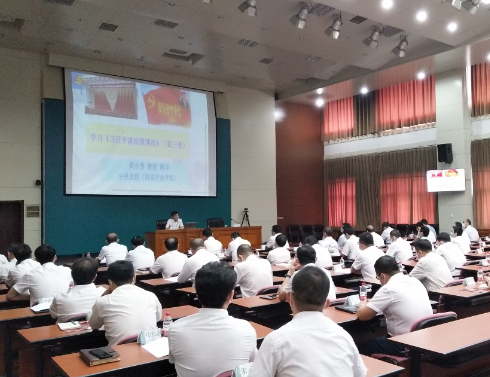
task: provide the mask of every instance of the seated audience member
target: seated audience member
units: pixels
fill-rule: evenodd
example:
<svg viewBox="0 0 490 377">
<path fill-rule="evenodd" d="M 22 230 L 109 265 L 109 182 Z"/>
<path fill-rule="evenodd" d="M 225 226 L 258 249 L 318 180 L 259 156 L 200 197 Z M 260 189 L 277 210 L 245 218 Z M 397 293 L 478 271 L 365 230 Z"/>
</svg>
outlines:
<svg viewBox="0 0 490 377">
<path fill-rule="evenodd" d="M 461 235 L 464 240 L 464 242 L 466 242 L 468 246 L 471 245 L 471 241 L 469 237 L 468 233 L 464 232 L 464 227 L 462 223 L 460 222 L 455 222 L 452 228 L 453 228 L 453 234 L 456 227 L 461 227 L 461 228 L 463 231 L 462 235 Z"/>
<path fill-rule="evenodd" d="M 188 257 L 184 254 L 178 251 L 178 242 L 177 238 L 169 237 L 164 242 L 167 252 L 157 258 L 153 265 L 150 269 L 151 272 L 155 274 L 161 273 L 163 278 L 167 278 L 170 277 L 176 273 L 180 273 L 184 267 L 184 263 L 188 260 Z"/>
<path fill-rule="evenodd" d="M 282 227 L 278 225 L 274 225 L 272 228 L 271 233 L 271 237 L 270 237 L 265 245 L 265 249 L 267 250 L 271 250 L 275 248 L 275 243 L 276 237 L 282 234 Z M 286 248 L 289 248 L 289 244 L 286 238 Z"/>
<path fill-rule="evenodd" d="M 290 263 L 291 257 L 290 251 L 286 247 L 287 242 L 287 238 L 285 235 L 281 234 L 275 238 L 275 248 L 269 251 L 268 256 L 267 254 L 267 259 L 271 264 L 275 265 L 281 263 Z"/>
<path fill-rule="evenodd" d="M 355 234 L 354 229 L 350 227 L 346 228 L 344 228 L 344 233 L 347 239 L 341 252 L 342 255 L 347 259 L 348 259 L 352 260 L 356 258 L 359 253 L 359 244 L 358 246 L 359 239 Z"/>
<path fill-rule="evenodd" d="M 168 230 L 173 230 L 184 229 L 184 227 L 183 223 L 178 211 L 172 211 L 171 214 L 171 218 L 167 221 L 165 229 Z"/>
<path fill-rule="evenodd" d="M 237 261 L 238 259 L 237 252 L 236 252 L 239 246 L 243 244 L 247 244 L 247 245 L 251 246 L 250 242 L 241 238 L 240 233 L 236 232 L 232 232 L 234 233 L 231 233 L 231 242 L 230 242 L 226 251 L 224 254 L 226 258 L 230 258 L 231 256 L 232 261 Z"/>
<path fill-rule="evenodd" d="M 34 305 L 42 298 L 52 298 L 62 292 L 67 292 L 72 282 L 71 269 L 67 267 L 55 265 L 56 257 L 56 252 L 54 248 L 48 245 L 41 245 L 34 252 L 36 260 L 42 265 L 25 273 L 9 291 L 7 294 L 7 301 L 12 301 L 25 300 L 29 299 L 26 293 L 28 290 L 30 294 L 30 307 Z"/>
<path fill-rule="evenodd" d="M 325 227 L 323 231 L 323 239 L 319 241 L 318 240 L 319 245 L 325 248 L 330 252 L 331 256 L 338 256 L 340 255 L 339 251 L 339 247 L 337 241 L 334 240 L 332 236 L 333 236 L 333 231 L 331 227 Z"/>
<path fill-rule="evenodd" d="M 432 233 L 431 239 L 433 238 L 435 239 L 437 235 L 435 229 L 430 225 L 429 225 L 427 220 L 425 219 L 423 219 L 419 222 L 424 226 L 428 227 L 430 231 L 431 235 Z"/>
<path fill-rule="evenodd" d="M 370 225 L 369 224 L 366 228 L 366 232 L 368 232 L 373 238 L 373 245 L 376 247 L 384 247 L 385 245 L 385 243 L 382 237 L 374 231 L 374 226 Z"/>
<path fill-rule="evenodd" d="M 119 244 L 119 239 L 116 233 L 109 233 L 106 239 L 107 246 L 103 246 L 99 254 L 96 259 L 100 262 L 105 258 L 107 266 L 118 260 L 125 260 L 127 256 L 128 252 L 127 247 Z"/>
<path fill-rule="evenodd" d="M 175 368 L 179 377 L 195 377 L 206 376 L 213 377 L 223 372 L 234 369 L 238 365 L 253 361 L 256 354 L 256 332 L 249 322 L 229 316 L 227 309 L 233 298 L 237 276 L 233 268 L 223 262 L 211 262 L 202 267 L 196 274 L 195 285 L 197 295 L 202 306 L 198 313 L 180 319 L 171 324 L 168 334 L 169 346 L 169 362 L 175 364 Z"/>
<path fill-rule="evenodd" d="M 50 309 L 51 317 L 58 320 L 56 322 L 67 322 L 70 317 L 79 314 L 85 314 L 89 313 L 98 298 L 104 293 L 104 289 L 97 288 L 93 282 L 96 278 L 98 269 L 98 263 L 93 258 L 80 258 L 75 261 L 71 270 L 71 275 L 73 279 L 74 286 L 67 292 L 58 293 L 54 298 L 51 304 Z"/>
<path fill-rule="evenodd" d="M 17 245 L 18 244 L 10 244 L 7 249 L 7 256 L 8 260 L 7 263 L 0 263 L 0 281 L 6 281 L 8 277 L 9 271 L 16 266 L 17 262 L 17 260 L 14 255 L 13 251 Z"/>
<path fill-rule="evenodd" d="M 287 296 L 294 316 L 291 321 L 266 336 L 261 346 L 248 376 L 250 377 L 301 376 L 343 376 L 362 377 L 366 376 L 367 370 L 356 346 L 350 334 L 323 314 L 323 309 L 328 306 L 329 291 L 336 288 L 330 286 L 329 280 L 320 268 L 307 266 L 296 273 L 292 286 L 292 290 Z"/>
<path fill-rule="evenodd" d="M 466 258 L 458 246 L 451 242 L 451 238 L 449 234 L 441 231 L 437 237 L 437 242 L 438 246 L 434 253 L 443 257 L 445 260 L 452 274 L 459 275 L 459 270 L 456 270 L 457 267 L 461 267 L 466 261 Z"/>
<path fill-rule="evenodd" d="M 432 251 L 432 245 L 428 240 L 423 239 L 415 241 L 414 245 L 418 259 L 418 262 L 409 275 L 416 278 L 422 282 L 428 291 L 442 288 L 446 284 L 453 280 L 452 275 L 446 262 L 443 257 Z"/>
<path fill-rule="evenodd" d="M 465 234 L 461 226 L 456 226 L 454 227 L 453 228 L 453 237 L 451 241 L 454 244 L 461 250 L 463 254 L 469 253 L 471 250 L 469 238 L 468 239 L 468 243 L 467 241 L 463 235 L 464 234 Z"/>
<path fill-rule="evenodd" d="M 125 260 L 129 260 L 133 264 L 133 268 L 136 270 L 150 267 L 154 264 L 155 260 L 154 252 L 150 249 L 145 247 L 145 243 L 144 239 L 140 236 L 136 236 L 131 239 L 131 243 L 133 247 L 133 250 L 129 251 Z"/>
<path fill-rule="evenodd" d="M 397 263 L 400 262 L 402 263 L 412 258 L 413 256 L 412 249 L 410 243 L 402 238 L 400 231 L 395 229 L 390 232 L 391 243 L 386 253 L 386 255 L 393 257 Z"/>
<path fill-rule="evenodd" d="M 351 267 L 351 273 L 361 275 L 365 278 L 376 278 L 376 273 L 374 267 L 375 262 L 381 257 L 384 256 L 384 252 L 378 248 L 373 245 L 373 239 L 372 234 L 368 232 L 363 232 L 359 237 L 359 253 L 353 263 Z"/>
<path fill-rule="evenodd" d="M 464 222 L 464 231 L 468 236 L 471 242 L 476 242 L 480 240 L 479 234 L 476 228 L 475 228 L 471 225 L 471 221 L 470 219 L 466 219 Z"/>
<path fill-rule="evenodd" d="M 359 349 L 362 354 L 369 355 L 376 353 L 388 354 L 401 357 L 406 348 L 387 341 L 387 337 L 401 335 L 410 332 L 412 325 L 417 321 L 432 314 L 432 310 L 427 292 L 423 285 L 416 279 L 400 272 L 396 261 L 393 257 L 387 256 L 383 256 L 377 260 L 374 266 L 377 277 L 380 281 L 382 287 L 378 290 L 371 300 L 361 302 L 357 311 L 358 320 L 367 321 L 372 319 L 378 314 L 385 314 L 388 336 L 379 337 L 361 345 Z"/>
<path fill-rule="evenodd" d="M 256 295 L 259 290 L 263 288 L 273 286 L 273 278 L 271 265 L 267 260 L 257 257 L 249 245 L 239 245 L 237 252 L 239 260 L 235 267 L 237 278 L 236 284 L 240 286 L 242 297 L 248 297 Z"/>
<path fill-rule="evenodd" d="M 130 336 L 137 335 L 143 331 L 157 329 L 157 322 L 161 320 L 162 316 L 162 307 L 158 299 L 154 293 L 145 290 L 134 285 L 135 278 L 133 265 L 128 261 L 122 259 L 111 264 L 107 271 L 107 278 L 110 286 L 104 295 L 96 300 L 88 319 L 89 325 L 94 329 L 99 329 L 104 325 L 105 335 L 110 347 L 116 345 L 124 339 Z"/>
<path fill-rule="evenodd" d="M 8 288 L 12 287 L 28 272 L 40 266 L 40 263 L 36 261 L 31 258 L 32 254 L 31 248 L 26 244 L 18 244 L 14 247 L 13 252 L 16 262 L 15 266 L 10 268 L 7 278 L 5 282 Z"/>
<path fill-rule="evenodd" d="M 202 232 L 204 239 L 204 244 L 207 251 L 219 257 L 219 256 L 223 251 L 223 247 L 221 242 L 215 239 L 212 230 L 209 228 L 205 228 Z"/>
<path fill-rule="evenodd" d="M 292 291 L 292 284 L 295 274 L 301 269 L 307 266 L 315 266 L 316 258 L 316 252 L 314 248 L 309 245 L 303 245 L 297 249 L 296 257 L 292 263 L 278 292 L 278 297 L 280 301 L 285 301 L 287 297 L 287 293 Z M 336 300 L 336 289 L 332 279 L 330 273 L 327 269 L 323 268 L 321 269 L 327 277 L 329 282 L 330 282 L 328 294 L 328 300 Z"/>
<path fill-rule="evenodd" d="M 436 242 L 436 238 L 435 237 L 430 231 L 428 227 L 424 226 L 423 225 L 420 229 L 419 234 L 419 239 L 422 240 L 427 240 L 432 244 Z"/>
<path fill-rule="evenodd" d="M 305 240 L 305 244 L 312 246 L 316 253 L 316 260 L 315 265 L 320 268 L 322 268 L 331 267 L 333 264 L 332 259 L 330 253 L 327 249 L 320 246 L 315 236 L 307 236 Z"/>
<path fill-rule="evenodd" d="M 219 260 L 217 256 L 207 251 L 204 247 L 204 242 L 201 238 L 196 238 L 191 241 L 190 246 L 191 251 L 193 255 L 185 261 L 181 272 L 178 277 L 178 282 L 183 283 L 190 280 L 190 281 L 194 282 L 197 271 L 204 265 L 210 262 L 218 262 Z"/>
<path fill-rule="evenodd" d="M 382 231 L 381 237 L 384 242 L 386 245 L 390 245 L 392 243 L 391 236 L 391 231 L 393 231 L 393 229 L 389 223 L 388 222 L 384 222 L 382 225 L 383 233 Z"/>
<path fill-rule="evenodd" d="M 349 228 L 352 226 L 348 223 L 343 223 L 340 229 L 340 233 L 341 233 L 337 241 L 337 242 L 339 249 L 343 247 L 347 240 L 347 238 L 345 234 L 345 228 Z"/>
</svg>

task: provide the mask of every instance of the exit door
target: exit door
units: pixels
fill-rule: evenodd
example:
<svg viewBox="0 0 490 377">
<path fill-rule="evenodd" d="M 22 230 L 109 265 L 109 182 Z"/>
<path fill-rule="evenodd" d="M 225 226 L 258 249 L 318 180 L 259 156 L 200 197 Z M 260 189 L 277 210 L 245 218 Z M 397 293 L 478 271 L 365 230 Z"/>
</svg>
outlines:
<svg viewBox="0 0 490 377">
<path fill-rule="evenodd" d="M 0 253 L 6 256 L 7 248 L 11 243 L 24 243 L 24 201 L 0 201 Z"/>
</svg>

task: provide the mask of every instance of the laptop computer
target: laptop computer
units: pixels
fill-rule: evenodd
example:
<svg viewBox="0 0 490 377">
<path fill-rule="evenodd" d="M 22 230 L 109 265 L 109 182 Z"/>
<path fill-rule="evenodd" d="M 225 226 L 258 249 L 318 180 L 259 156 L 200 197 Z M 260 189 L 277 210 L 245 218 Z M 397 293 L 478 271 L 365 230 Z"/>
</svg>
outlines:
<svg viewBox="0 0 490 377">
<path fill-rule="evenodd" d="M 184 223 L 184 229 L 195 229 L 197 224 L 197 222 L 188 222 Z"/>
</svg>

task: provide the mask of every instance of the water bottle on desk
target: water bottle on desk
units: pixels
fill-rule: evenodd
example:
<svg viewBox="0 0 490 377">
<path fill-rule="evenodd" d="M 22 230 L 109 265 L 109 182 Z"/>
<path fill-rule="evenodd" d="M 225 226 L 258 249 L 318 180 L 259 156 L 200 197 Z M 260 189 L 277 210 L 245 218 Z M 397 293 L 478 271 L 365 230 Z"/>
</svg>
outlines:
<svg viewBox="0 0 490 377">
<path fill-rule="evenodd" d="M 90 252 L 87 252 L 86 256 L 87 258 L 91 258 Z"/>
<path fill-rule="evenodd" d="M 171 313 L 166 313 L 164 318 L 162 322 L 162 324 L 163 336 L 167 337 L 169 328 L 172 322 L 172 320 Z"/>
<path fill-rule="evenodd" d="M 340 262 L 339 262 L 342 269 L 346 268 L 345 267 L 345 262 L 343 257 L 341 257 L 340 260 Z"/>
<path fill-rule="evenodd" d="M 360 301 L 365 301 L 367 297 L 367 290 L 364 281 L 360 287 L 359 294 Z"/>
<path fill-rule="evenodd" d="M 483 271 L 482 266 L 480 266 L 477 273 L 477 281 L 479 284 L 483 283 L 483 275 L 484 275 Z"/>
<path fill-rule="evenodd" d="M 402 263 L 400 262 L 398 262 L 398 265 L 399 271 L 403 273 L 405 269 Z"/>
</svg>

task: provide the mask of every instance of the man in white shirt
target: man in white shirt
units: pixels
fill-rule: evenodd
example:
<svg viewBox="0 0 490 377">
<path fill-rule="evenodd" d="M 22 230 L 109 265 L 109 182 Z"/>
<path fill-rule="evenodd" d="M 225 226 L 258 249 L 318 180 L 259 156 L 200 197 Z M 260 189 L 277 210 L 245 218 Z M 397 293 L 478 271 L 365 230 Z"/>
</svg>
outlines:
<svg viewBox="0 0 490 377">
<path fill-rule="evenodd" d="M 35 250 L 34 254 L 36 259 L 41 265 L 33 270 L 26 272 L 24 276 L 11 288 L 7 294 L 7 301 L 16 301 L 29 299 L 25 292 L 29 291 L 30 295 L 30 306 L 34 305 L 42 298 L 52 298 L 62 292 L 67 292 L 72 282 L 71 269 L 67 267 L 55 265 L 56 257 L 56 253 L 54 248 L 48 245 L 41 245 Z"/>
<path fill-rule="evenodd" d="M 290 251 L 286 247 L 287 241 L 287 237 L 283 234 L 279 234 L 275 239 L 275 248 L 269 251 L 268 256 L 267 254 L 267 259 L 272 265 L 276 265 L 280 263 L 290 263 L 291 257 Z"/>
<path fill-rule="evenodd" d="M 391 232 L 393 229 L 389 223 L 388 222 L 384 222 L 382 225 L 382 229 L 383 229 L 381 236 L 382 239 L 386 245 L 390 245 L 392 243 L 391 236 Z"/>
<path fill-rule="evenodd" d="M 333 236 L 333 231 L 331 227 L 325 227 L 323 231 L 323 239 L 319 241 L 318 240 L 319 245 L 325 248 L 330 252 L 331 256 L 338 256 L 340 255 L 339 251 L 339 247 L 337 241 L 334 240 L 332 236 Z"/>
<path fill-rule="evenodd" d="M 471 242 L 468 237 L 467 235 L 463 230 L 461 226 L 454 226 L 453 229 L 453 237 L 450 241 L 455 244 L 463 253 L 464 254 L 468 253 L 472 250 L 470 246 Z"/>
<path fill-rule="evenodd" d="M 278 291 L 278 297 L 280 301 L 285 301 L 287 298 L 287 293 L 292 291 L 292 283 L 294 279 L 295 274 L 300 270 L 305 267 L 310 266 L 315 266 L 316 258 L 316 252 L 314 248 L 309 245 L 303 245 L 297 249 L 296 256 L 289 269 L 281 286 Z M 321 269 L 327 277 L 329 283 L 328 299 L 331 301 L 336 299 L 336 289 L 334 283 L 328 270 L 322 267 Z"/>
<path fill-rule="evenodd" d="M 157 258 L 153 265 L 150 269 L 151 272 L 155 274 L 161 273 L 163 278 L 167 278 L 177 273 L 181 272 L 183 268 L 185 263 L 189 259 L 186 255 L 178 251 L 178 242 L 177 238 L 169 237 L 164 242 L 167 252 Z"/>
<path fill-rule="evenodd" d="M 354 274 L 361 275 L 365 278 L 376 278 L 376 273 L 374 267 L 375 262 L 381 257 L 384 256 L 384 252 L 378 248 L 373 245 L 373 238 L 370 232 L 363 232 L 359 237 L 359 253 L 353 263 L 351 267 L 351 272 Z"/>
<path fill-rule="evenodd" d="M 224 263 L 213 262 L 206 265 L 197 272 L 195 283 L 196 292 L 202 305 L 198 313 L 178 320 L 171 324 L 168 334 L 169 348 L 169 362 L 175 364 L 175 368 L 179 377 L 197 377 L 206 376 L 213 377 L 223 372 L 231 370 L 238 365 L 253 361 L 257 352 L 256 347 L 257 336 L 255 330 L 247 321 L 234 318 L 228 315 L 227 309 L 233 298 L 237 276 L 233 268 Z"/>
<path fill-rule="evenodd" d="M 232 233 L 231 234 L 231 242 L 230 242 L 226 251 L 224 254 L 226 258 L 231 258 L 232 261 L 237 261 L 238 259 L 237 252 L 236 252 L 239 246 L 243 244 L 247 244 L 251 246 L 250 242 L 248 240 L 242 239 L 239 232 L 234 232 Z"/>
<path fill-rule="evenodd" d="M 316 253 L 316 260 L 315 265 L 320 268 L 332 267 L 333 264 L 332 259 L 330 253 L 327 249 L 320 246 L 315 236 L 307 236 L 305 240 L 305 244 L 312 246 Z"/>
<path fill-rule="evenodd" d="M 109 233 L 106 238 L 107 245 L 103 246 L 99 254 L 96 259 L 97 259 L 99 263 L 105 258 L 107 266 L 118 260 L 125 260 L 127 256 L 128 252 L 127 247 L 119 244 L 119 239 L 117 233 Z"/>
<path fill-rule="evenodd" d="M 359 239 L 354 233 L 354 229 L 350 227 L 346 228 L 344 228 L 344 233 L 346 236 L 347 240 L 343 246 L 341 254 L 347 259 L 354 260 L 357 256 L 359 253 L 359 247 L 358 245 Z"/>
<path fill-rule="evenodd" d="M 366 232 L 367 232 L 372 235 L 373 241 L 373 245 L 376 247 L 384 247 L 385 245 L 385 243 L 381 236 L 374 231 L 374 226 L 370 225 L 369 224 L 366 228 Z"/>
<path fill-rule="evenodd" d="M 466 261 L 464 254 L 459 248 L 459 247 L 451 242 L 451 238 L 449 234 L 441 231 L 437 237 L 437 242 L 438 246 L 434 253 L 443 257 L 445 260 L 453 276 L 459 275 L 459 270 L 456 270 L 457 267 L 461 267 Z"/>
<path fill-rule="evenodd" d="M 98 298 L 88 316 L 89 325 L 94 329 L 99 329 L 104 325 L 105 335 L 110 347 L 116 345 L 124 339 L 130 336 L 135 336 L 144 331 L 157 329 L 157 322 L 161 320 L 162 316 L 162 307 L 158 299 L 154 293 L 145 290 L 134 285 L 135 279 L 134 270 L 132 265 L 129 261 L 123 260 L 113 262 L 107 271 L 107 278 L 109 283 L 109 287 L 104 296 Z"/>
<path fill-rule="evenodd" d="M 430 232 L 432 235 L 434 239 L 435 239 L 437 235 L 435 229 L 430 225 L 429 225 L 427 220 L 425 219 L 423 219 L 419 222 L 422 223 L 424 227 L 425 226 L 429 228 Z M 432 240 L 432 237 L 431 238 Z"/>
<path fill-rule="evenodd" d="M 31 258 L 32 252 L 30 247 L 26 244 L 17 244 L 13 251 L 14 256 L 16 261 L 16 265 L 10 268 L 5 282 L 8 288 L 12 287 L 28 272 L 40 266 L 39 262 L 35 261 Z"/>
<path fill-rule="evenodd" d="M 204 244 L 207 251 L 218 256 L 223 252 L 223 246 L 221 242 L 215 239 L 212 230 L 209 228 L 205 228 L 202 232 L 204 239 Z"/>
<path fill-rule="evenodd" d="M 341 233 L 337 241 L 339 249 L 343 247 L 347 240 L 346 234 L 345 233 L 345 229 L 347 228 L 351 228 L 351 225 L 348 223 L 343 223 L 340 229 L 340 233 Z"/>
<path fill-rule="evenodd" d="M 240 286 L 242 297 L 246 297 L 255 296 L 259 290 L 273 285 L 273 278 L 271 265 L 268 261 L 258 257 L 255 255 L 252 249 L 249 245 L 240 245 L 237 251 L 238 257 L 240 261 L 235 267 L 237 278 L 236 284 Z"/>
<path fill-rule="evenodd" d="M 85 315 L 89 313 L 96 301 L 106 290 L 102 287 L 97 288 L 93 282 L 97 276 L 98 264 L 95 259 L 89 258 L 80 258 L 75 261 L 71 270 L 74 286 L 67 292 L 58 293 L 54 298 L 50 307 L 50 313 L 52 318 L 57 319 L 57 323 L 67 322 L 69 318 L 75 315 Z"/>
<path fill-rule="evenodd" d="M 395 229 L 390 232 L 391 243 L 386 253 L 386 255 L 393 257 L 397 263 L 400 262 L 402 263 L 412 258 L 413 254 L 412 249 L 410 243 L 402 238 L 399 230 Z"/>
<path fill-rule="evenodd" d="M 184 225 L 183 224 L 182 219 L 180 219 L 179 214 L 177 211 L 172 211 L 171 214 L 171 218 L 167 221 L 165 229 L 168 230 L 173 230 L 184 229 Z"/>
<path fill-rule="evenodd" d="M 480 239 L 477 229 L 472 226 L 471 223 L 470 219 L 466 219 L 464 222 L 464 231 L 467 235 L 468 234 L 470 241 L 475 242 L 479 241 Z"/>
<path fill-rule="evenodd" d="M 323 309 L 329 306 L 328 294 L 330 290 L 335 288 L 329 286 L 329 281 L 320 268 L 307 266 L 298 271 L 292 284 L 292 291 L 287 294 L 294 317 L 291 321 L 266 336 L 249 373 L 248 377 L 275 377 L 322 376 L 365 377 L 367 370 L 350 334 L 323 314 Z"/>
<path fill-rule="evenodd" d="M 144 239 L 140 236 L 136 236 L 131 239 L 131 243 L 133 247 L 133 250 L 129 251 L 127 255 L 126 260 L 130 261 L 133 265 L 133 268 L 136 270 L 144 268 L 149 268 L 154 264 L 155 260 L 154 252 L 150 249 L 145 247 L 145 243 Z"/>
<path fill-rule="evenodd" d="M 0 281 L 6 281 L 8 277 L 10 270 L 16 266 L 17 260 L 14 255 L 13 251 L 17 245 L 18 244 L 10 244 L 7 249 L 7 257 L 8 259 L 7 263 L 4 263 L 0 264 Z"/>
<path fill-rule="evenodd" d="M 432 244 L 436 242 L 436 237 L 432 234 L 434 233 L 430 232 L 429 228 L 425 226 L 423 226 L 420 228 L 419 235 L 418 234 L 420 240 L 424 239 L 427 240 Z"/>
<path fill-rule="evenodd" d="M 446 262 L 443 257 L 432 251 L 432 245 L 428 240 L 422 239 L 415 242 L 414 245 L 419 260 L 415 267 L 412 270 L 409 275 L 416 278 L 422 282 L 426 289 L 430 291 L 439 289 L 449 282 L 453 281 L 452 275 Z"/>
<path fill-rule="evenodd" d="M 183 283 L 190 280 L 190 281 L 194 282 L 197 271 L 203 266 L 208 263 L 211 262 L 219 261 L 219 259 L 216 255 L 209 252 L 204 248 L 204 242 L 201 238 L 196 238 L 191 241 L 190 246 L 191 251 L 193 255 L 185 261 L 181 272 L 178 277 L 178 282 Z"/>
<path fill-rule="evenodd" d="M 273 225 L 271 232 L 271 236 L 268 240 L 265 246 L 266 251 L 267 250 L 271 250 L 275 248 L 275 241 L 277 236 L 282 234 L 282 230 L 281 226 L 277 225 Z M 286 248 L 289 248 L 289 244 L 286 240 Z"/>
<path fill-rule="evenodd" d="M 432 314 L 432 310 L 427 292 L 423 285 L 416 279 L 403 274 L 399 270 L 397 263 L 394 258 L 387 256 L 383 256 L 376 261 L 375 266 L 376 275 L 380 282 L 382 287 L 378 290 L 371 300 L 361 302 L 357 311 L 358 320 L 367 321 L 382 313 L 386 319 L 388 337 L 400 335 L 410 332 L 412 326 L 416 321 Z M 402 353 L 406 349 L 402 346 L 397 346 L 396 343 L 388 341 L 386 336 L 374 339 L 363 344 L 359 348 L 361 353 L 367 355 L 371 355 L 375 353 L 387 354 L 397 356 L 403 356 Z"/>
</svg>

